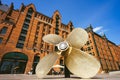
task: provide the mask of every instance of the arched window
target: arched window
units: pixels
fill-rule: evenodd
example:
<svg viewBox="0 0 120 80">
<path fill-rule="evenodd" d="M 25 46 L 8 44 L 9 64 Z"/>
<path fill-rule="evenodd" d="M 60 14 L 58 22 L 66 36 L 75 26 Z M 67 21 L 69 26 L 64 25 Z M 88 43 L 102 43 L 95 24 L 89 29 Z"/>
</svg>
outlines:
<svg viewBox="0 0 120 80">
<path fill-rule="evenodd" d="M 26 65 L 28 60 L 28 56 L 23 53 L 15 52 L 8 52 L 10 53 L 6 53 L 2 58 L 0 68 L 0 73 L 5 74 L 23 74 L 25 71 Z"/>
<path fill-rule="evenodd" d="M 58 36 L 59 32 L 59 18 L 60 20 L 59 15 L 56 15 L 56 27 L 55 34 L 57 34 Z"/>
<path fill-rule="evenodd" d="M 35 74 L 35 70 L 38 63 L 40 59 L 41 58 L 37 55 L 34 56 L 33 67 L 32 65 L 33 69 L 33 74 Z"/>
<path fill-rule="evenodd" d="M 6 34 L 7 30 L 7 27 L 3 27 L 0 32 L 0 34 Z"/>
<path fill-rule="evenodd" d="M 31 8 L 29 8 L 28 11 L 29 14 L 32 14 L 33 13 L 33 9 Z"/>
<path fill-rule="evenodd" d="M 22 28 L 21 33 L 19 37 L 19 39 L 16 46 L 18 48 L 23 48 L 24 46 L 24 44 L 28 30 L 30 22 L 32 17 L 33 9 L 31 8 L 29 8 L 27 14 Z"/>
<path fill-rule="evenodd" d="M 3 38 L 0 37 L 0 43 L 2 43 L 3 39 Z"/>
</svg>

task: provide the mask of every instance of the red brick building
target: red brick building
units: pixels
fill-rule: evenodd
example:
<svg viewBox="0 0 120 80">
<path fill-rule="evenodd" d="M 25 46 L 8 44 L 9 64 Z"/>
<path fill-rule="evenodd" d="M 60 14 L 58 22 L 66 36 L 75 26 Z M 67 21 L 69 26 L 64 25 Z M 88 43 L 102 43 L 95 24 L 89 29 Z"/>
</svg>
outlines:
<svg viewBox="0 0 120 80">
<path fill-rule="evenodd" d="M 59 12 L 60 11 L 55 11 L 52 16 L 53 17 L 49 17 L 45 15 L 38 12 L 37 11 L 32 3 L 26 6 L 23 3 L 21 6 L 19 10 L 14 9 L 14 7 L 13 2 L 9 7 L 3 4 L 0 4 L 0 73 L 9 73 L 7 74 L 16 73 L 28 73 L 33 67 L 33 74 L 35 69 L 35 68 L 39 60 L 43 58 L 46 55 L 55 50 L 55 49 L 56 48 L 51 45 L 44 42 L 43 42 L 42 38 L 44 35 L 51 34 L 56 34 L 61 36 L 65 39 L 69 33 L 74 29 L 73 25 L 71 21 L 67 24 L 63 24 L 61 20 L 62 17 L 61 16 Z M 93 32 L 92 28 L 91 26 L 86 29 L 89 35 L 89 40 L 83 48 L 83 50 L 94 56 L 99 60 L 100 60 L 101 66 L 101 72 L 102 70 L 106 71 L 119 70 L 120 62 L 120 58 L 119 60 L 120 54 L 120 47 L 119 47 L 110 41 L 104 36 L 103 37 Z M 57 64 L 63 65 L 64 60 L 63 59 L 61 56 L 57 61 L 56 65 Z M 59 71 L 62 69 L 57 68 L 55 70 Z"/>
<path fill-rule="evenodd" d="M 14 7 L 13 2 L 9 7 L 3 4 L 0 5 L 0 44 L 0 63 L 1 61 L 0 68 L 0 72 L 3 73 L 13 73 L 16 68 L 17 68 L 17 73 L 28 73 L 32 67 L 34 70 L 37 63 L 38 63 L 39 59 L 43 58 L 43 57 L 54 50 L 54 47 L 44 42 L 43 42 L 42 38 L 43 36 L 51 33 L 52 34 L 56 34 L 62 36 L 64 39 L 70 33 L 73 28 L 72 22 L 70 22 L 66 25 L 62 23 L 61 18 L 62 18 L 58 10 L 54 12 L 52 17 L 49 17 L 38 12 L 36 10 L 33 4 L 30 4 L 26 6 L 23 3 L 21 6 L 19 10 L 15 10 Z M 57 63 L 60 63 L 58 59 Z M 63 59 L 61 63 L 62 65 L 63 61 Z M 4 7 L 6 8 L 3 8 Z"/>
<path fill-rule="evenodd" d="M 101 67 L 101 71 L 105 71 L 106 72 L 120 70 L 120 58 L 119 60 L 120 54 L 120 47 L 118 46 L 114 43 L 107 39 L 105 35 L 101 36 L 97 34 L 94 32 L 93 33 L 93 29 L 91 25 L 85 30 L 87 31 L 89 36 L 89 40 L 83 48 L 83 50 L 90 54 L 94 56 L 100 61 Z"/>
</svg>

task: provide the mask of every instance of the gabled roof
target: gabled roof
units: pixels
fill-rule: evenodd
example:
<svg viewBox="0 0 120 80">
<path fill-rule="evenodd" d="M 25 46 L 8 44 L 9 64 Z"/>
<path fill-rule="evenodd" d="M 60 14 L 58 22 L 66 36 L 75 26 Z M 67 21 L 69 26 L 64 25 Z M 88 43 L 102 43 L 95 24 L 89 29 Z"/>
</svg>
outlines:
<svg viewBox="0 0 120 80">
<path fill-rule="evenodd" d="M 36 9 L 34 4 L 32 3 L 26 6 L 28 7 L 32 7 L 35 12 L 36 12 Z"/>
</svg>

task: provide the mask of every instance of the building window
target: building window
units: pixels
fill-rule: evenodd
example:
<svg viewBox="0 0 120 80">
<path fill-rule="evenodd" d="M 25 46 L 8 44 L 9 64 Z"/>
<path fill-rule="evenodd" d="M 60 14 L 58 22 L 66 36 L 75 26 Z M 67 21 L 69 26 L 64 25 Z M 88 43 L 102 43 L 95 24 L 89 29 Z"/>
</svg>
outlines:
<svg viewBox="0 0 120 80">
<path fill-rule="evenodd" d="M 93 49 L 93 46 L 91 46 L 91 49 Z"/>
<path fill-rule="evenodd" d="M 59 19 L 60 19 L 58 15 L 56 17 L 56 25 L 55 34 L 59 34 Z"/>
<path fill-rule="evenodd" d="M 86 49 L 89 51 L 91 51 L 91 48 L 89 47 Z"/>
<path fill-rule="evenodd" d="M 23 48 L 25 39 L 26 39 L 26 36 L 28 31 L 27 31 L 29 27 L 30 21 L 32 17 L 33 9 L 31 8 L 29 8 L 24 22 L 20 35 L 16 46 L 18 48 Z M 22 42 L 22 43 L 21 44 L 21 42 Z"/>
<path fill-rule="evenodd" d="M 0 37 L 0 43 L 2 43 L 3 39 L 3 38 Z"/>
<path fill-rule="evenodd" d="M 37 45 L 36 41 L 33 45 L 34 45 L 35 48 Z"/>
<path fill-rule="evenodd" d="M 24 23 L 23 28 L 24 28 L 28 29 L 29 25 Z"/>
<path fill-rule="evenodd" d="M 50 48 L 49 44 L 48 46 L 47 44 L 47 50 L 51 49 Z"/>
<path fill-rule="evenodd" d="M 40 46 L 40 48 L 43 48 L 43 42 Z"/>
<path fill-rule="evenodd" d="M 40 22 L 37 23 L 37 24 L 35 36 L 34 40 L 34 44 L 33 46 L 34 48 L 37 44 L 39 31 L 40 26 Z"/>
<path fill-rule="evenodd" d="M 55 34 L 59 34 L 59 30 L 57 28 L 55 31 Z"/>
<path fill-rule="evenodd" d="M 88 53 L 91 55 L 92 55 L 92 53 Z"/>
<path fill-rule="evenodd" d="M 91 39 L 90 42 L 91 43 L 92 43 Z"/>
<path fill-rule="evenodd" d="M 40 22 L 38 22 L 37 25 L 37 30 L 39 30 L 40 26 Z"/>
<path fill-rule="evenodd" d="M 43 50 L 41 50 L 41 53 L 43 53 Z"/>
<path fill-rule="evenodd" d="M 91 42 L 87 41 L 86 45 L 89 45 L 90 43 Z"/>
<path fill-rule="evenodd" d="M 89 54 L 93 56 L 95 56 L 94 52 L 92 53 L 90 52 Z"/>
<path fill-rule="evenodd" d="M 30 20 L 29 19 L 25 19 L 26 24 L 27 23 L 30 23 Z"/>
<path fill-rule="evenodd" d="M 6 34 L 7 30 L 7 27 L 3 27 L 0 32 L 0 34 Z"/>
<path fill-rule="evenodd" d="M 22 43 L 17 43 L 16 47 L 19 48 L 23 48 L 24 44 Z"/>
<path fill-rule="evenodd" d="M 32 7 L 31 9 L 30 7 L 28 10 L 28 15 L 32 15 L 33 11 Z"/>
<path fill-rule="evenodd" d="M 27 34 L 27 30 L 22 29 L 21 33 L 26 34 Z"/>
<path fill-rule="evenodd" d="M 27 14 L 26 18 L 27 16 L 27 19 L 31 19 L 32 16 Z"/>
<path fill-rule="evenodd" d="M 21 36 L 20 35 L 19 40 L 25 41 L 25 36 Z"/>
</svg>

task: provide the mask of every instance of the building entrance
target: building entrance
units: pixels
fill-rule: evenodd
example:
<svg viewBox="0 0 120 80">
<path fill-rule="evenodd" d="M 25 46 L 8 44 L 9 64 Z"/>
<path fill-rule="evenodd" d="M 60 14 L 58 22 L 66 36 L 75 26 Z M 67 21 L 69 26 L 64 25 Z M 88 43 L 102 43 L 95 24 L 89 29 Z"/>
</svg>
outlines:
<svg viewBox="0 0 120 80">
<path fill-rule="evenodd" d="M 40 57 L 36 55 L 34 56 L 33 69 L 33 74 L 35 74 L 35 70 L 38 63 L 40 59 Z"/>
<path fill-rule="evenodd" d="M 2 59 L 0 66 L 0 74 L 23 74 L 25 70 L 27 61 L 28 61 L 28 59 L 27 55 L 23 54 L 25 53 L 15 52 L 12 52 L 5 54 Z"/>
</svg>

